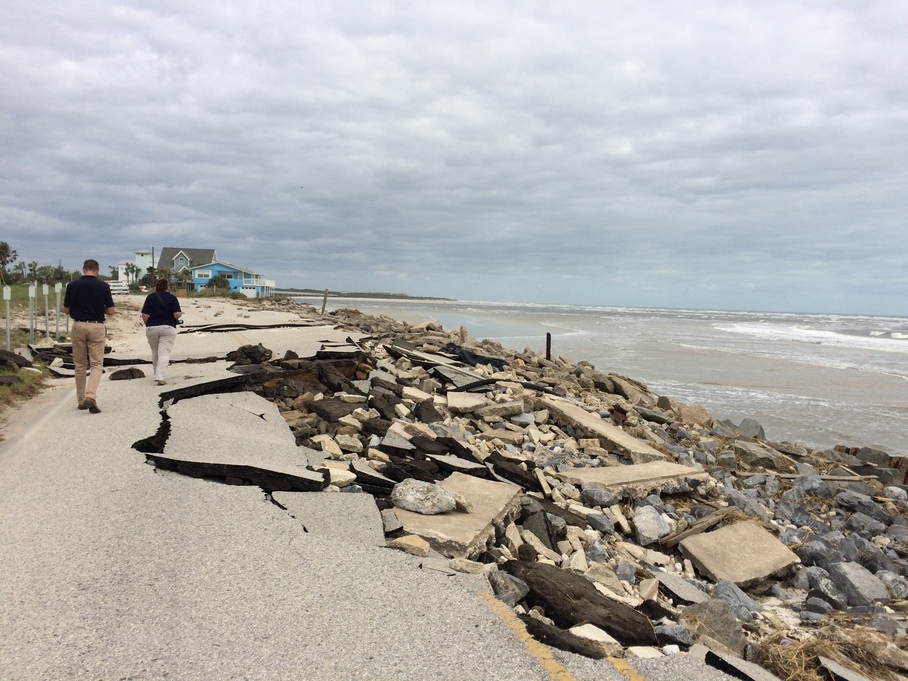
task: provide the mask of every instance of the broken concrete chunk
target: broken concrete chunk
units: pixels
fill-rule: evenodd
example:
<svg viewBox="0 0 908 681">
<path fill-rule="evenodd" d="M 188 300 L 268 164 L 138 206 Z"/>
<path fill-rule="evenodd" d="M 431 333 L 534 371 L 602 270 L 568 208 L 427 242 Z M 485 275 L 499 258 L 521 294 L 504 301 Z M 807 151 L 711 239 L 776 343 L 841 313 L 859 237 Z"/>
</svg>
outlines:
<svg viewBox="0 0 908 681">
<path fill-rule="evenodd" d="M 452 513 L 428 516 L 401 509 L 396 512 L 407 532 L 419 535 L 427 539 L 436 550 L 449 557 L 473 557 L 485 549 L 486 543 L 494 537 L 494 523 L 504 524 L 505 519 L 512 519 L 520 509 L 520 499 L 523 493 L 522 489 L 516 485 L 486 480 L 459 473 L 454 473 L 438 485 L 449 491 L 458 493 L 473 505 L 473 513 Z"/>
<path fill-rule="evenodd" d="M 405 551 L 405 552 L 418 557 L 428 557 L 430 546 L 425 540 L 418 536 L 414 535 L 408 535 L 394 539 L 388 540 L 386 546 L 393 548 Z"/>
<path fill-rule="evenodd" d="M 818 656 L 818 661 L 823 669 L 826 671 L 833 681 L 872 681 L 870 678 L 827 657 L 822 656 Z"/>
<path fill-rule="evenodd" d="M 735 678 L 751 681 L 780 681 L 779 678 L 757 665 L 738 657 L 711 650 L 706 653 L 705 660 L 707 664 Z"/>
<path fill-rule="evenodd" d="M 665 572 L 659 572 L 654 576 L 658 582 L 669 595 L 676 605 L 685 605 L 708 602 L 710 599 L 709 595 L 699 588 L 686 580 L 673 574 Z"/>
<path fill-rule="evenodd" d="M 470 413 L 490 403 L 484 396 L 463 392 L 447 392 L 447 405 L 449 410 L 453 413 Z"/>
<path fill-rule="evenodd" d="M 609 655 L 619 655 L 623 649 L 620 643 L 606 632 L 593 624 L 585 624 L 572 627 L 568 630 L 576 636 L 590 640 L 603 650 L 604 654 Z"/>
<path fill-rule="evenodd" d="M 495 569 L 494 564 L 486 564 L 474 561 L 464 558 L 451 558 L 448 564 L 451 569 L 457 572 L 469 574 L 482 574 L 487 573 Z"/>
<path fill-rule="evenodd" d="M 681 482 L 706 480 L 709 476 L 707 472 L 696 468 L 666 461 L 652 461 L 646 463 L 598 468 L 574 468 L 559 472 L 558 477 L 565 481 L 580 486 L 585 490 L 589 488 L 596 488 L 613 492 L 643 494 L 653 490 L 661 490 L 663 486 L 673 482 L 679 486 Z"/>
<path fill-rule="evenodd" d="M 747 586 L 779 573 L 800 562 L 798 556 L 756 522 L 750 521 L 727 526 L 717 530 L 686 538 L 679 545 L 683 553 L 688 557 L 699 572 L 713 580 L 726 579 L 740 586 Z"/>
<path fill-rule="evenodd" d="M 651 461 L 664 460 L 666 456 L 654 448 L 629 434 L 622 429 L 607 422 L 597 415 L 589 412 L 578 404 L 563 398 L 552 396 L 545 396 L 539 400 L 538 407 L 546 409 L 557 418 L 565 421 L 573 427 L 581 430 L 598 439 L 605 449 L 617 449 L 625 453 L 636 463 Z"/>
</svg>

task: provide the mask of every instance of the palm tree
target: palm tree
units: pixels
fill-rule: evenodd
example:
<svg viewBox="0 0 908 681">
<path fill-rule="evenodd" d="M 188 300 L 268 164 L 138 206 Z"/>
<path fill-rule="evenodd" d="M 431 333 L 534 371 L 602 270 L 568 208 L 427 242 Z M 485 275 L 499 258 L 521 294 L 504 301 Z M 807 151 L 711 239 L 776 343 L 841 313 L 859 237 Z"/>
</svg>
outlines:
<svg viewBox="0 0 908 681">
<path fill-rule="evenodd" d="M 13 268 L 13 272 L 17 275 L 17 281 L 22 282 L 26 277 L 27 264 L 23 261 L 19 261 Z"/>
<path fill-rule="evenodd" d="M 52 282 L 54 268 L 50 265 L 40 265 L 36 271 L 37 282 L 43 284 L 48 284 Z"/>
<path fill-rule="evenodd" d="M 113 279 L 118 279 L 118 273 L 119 271 L 117 266 L 111 266 L 109 267 L 110 273 L 110 278 Z"/>
<path fill-rule="evenodd" d="M 7 280 L 7 265 L 13 262 L 17 259 L 18 255 L 16 250 L 10 248 L 9 244 L 4 241 L 0 241 L 0 284 L 5 285 Z"/>
<path fill-rule="evenodd" d="M 135 283 L 138 274 L 140 270 L 134 263 L 128 263 L 124 268 L 125 273 L 128 281 Z"/>
<path fill-rule="evenodd" d="M 33 281 L 35 281 L 37 277 L 38 261 L 33 261 L 28 264 L 28 277 Z"/>
</svg>

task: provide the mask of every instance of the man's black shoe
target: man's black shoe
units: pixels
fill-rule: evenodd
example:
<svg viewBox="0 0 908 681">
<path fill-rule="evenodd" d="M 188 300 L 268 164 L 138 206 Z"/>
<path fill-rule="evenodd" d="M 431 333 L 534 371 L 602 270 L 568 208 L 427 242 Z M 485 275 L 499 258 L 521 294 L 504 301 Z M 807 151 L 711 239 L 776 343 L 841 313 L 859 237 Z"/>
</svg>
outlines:
<svg viewBox="0 0 908 681">
<path fill-rule="evenodd" d="M 100 409 L 97 405 L 95 401 L 86 399 L 84 403 L 87 407 L 90 413 L 94 414 L 101 413 Z"/>
</svg>

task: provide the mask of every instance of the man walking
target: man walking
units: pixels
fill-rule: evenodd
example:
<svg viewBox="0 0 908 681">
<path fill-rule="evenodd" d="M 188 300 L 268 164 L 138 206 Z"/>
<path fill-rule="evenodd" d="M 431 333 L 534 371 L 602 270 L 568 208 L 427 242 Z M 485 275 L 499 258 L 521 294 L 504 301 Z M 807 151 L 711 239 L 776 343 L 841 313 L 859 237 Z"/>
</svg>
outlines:
<svg viewBox="0 0 908 681">
<path fill-rule="evenodd" d="M 101 413 L 97 403 L 97 393 L 103 369 L 103 358 L 106 341 L 105 315 L 113 315 L 115 310 L 110 288 L 106 283 L 98 279 L 99 265 L 95 259 L 86 259 L 82 269 L 83 276 L 69 283 L 66 288 L 63 306 L 64 313 L 69 314 L 74 321 L 71 337 L 72 345 L 78 408 L 87 409 L 93 414 Z"/>
</svg>

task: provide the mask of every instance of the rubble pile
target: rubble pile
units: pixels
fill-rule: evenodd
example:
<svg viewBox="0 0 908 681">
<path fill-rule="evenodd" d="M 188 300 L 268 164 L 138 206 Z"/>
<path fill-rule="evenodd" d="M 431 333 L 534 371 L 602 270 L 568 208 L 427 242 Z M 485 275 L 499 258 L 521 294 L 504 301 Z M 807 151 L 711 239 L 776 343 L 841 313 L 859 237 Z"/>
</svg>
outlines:
<svg viewBox="0 0 908 681">
<path fill-rule="evenodd" d="M 470 339 L 464 329 L 449 332 L 433 322 L 415 325 L 341 309 L 330 316 L 339 327 L 368 335 L 353 354 L 299 358 L 290 353 L 278 359 L 262 346 L 246 346 L 229 355 L 253 391 L 277 404 L 310 468 L 323 473 L 327 490 L 371 492 L 382 511 L 388 545 L 422 556 L 432 549 L 448 557 L 453 570 L 485 574 L 498 599 L 512 607 L 532 635 L 550 645 L 593 657 L 625 654 L 663 654 L 705 645 L 720 668 L 733 668 L 746 679 L 748 664 L 757 661 L 781 676 L 794 676 L 783 667 L 787 652 L 822 640 L 828 646 L 808 664 L 813 675 L 824 662 L 884 678 L 908 672 L 905 623 L 908 610 L 908 457 L 871 447 L 812 451 L 793 442 L 768 442 L 757 422 L 717 422 L 702 408 L 653 394 L 641 382 L 562 356 L 548 359 L 530 350 L 514 352 L 493 341 Z M 862 651 L 879 666 L 871 671 L 855 651 Z"/>
</svg>

